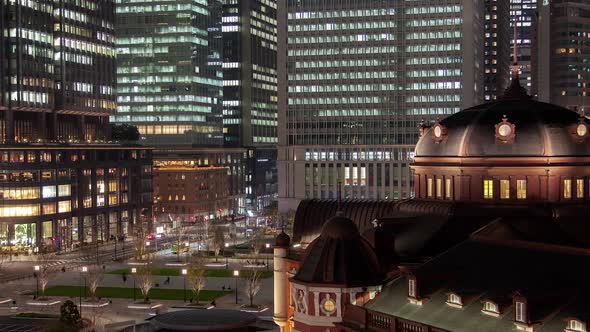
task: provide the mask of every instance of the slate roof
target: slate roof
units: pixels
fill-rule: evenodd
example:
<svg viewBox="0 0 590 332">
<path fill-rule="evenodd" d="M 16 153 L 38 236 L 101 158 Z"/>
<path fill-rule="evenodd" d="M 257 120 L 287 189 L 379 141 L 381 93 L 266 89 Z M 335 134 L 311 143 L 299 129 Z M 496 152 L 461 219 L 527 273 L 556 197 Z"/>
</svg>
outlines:
<svg viewBox="0 0 590 332">
<path fill-rule="evenodd" d="M 516 246 L 493 244 L 471 239 L 460 244 L 415 270 L 421 295 L 429 299 L 421 306 L 409 303 L 407 296 L 407 282 L 405 277 L 401 277 L 384 288 L 383 292 L 366 305 L 368 309 L 405 319 L 422 323 L 446 330 L 460 332 L 474 331 L 491 332 L 514 331 L 513 317 L 514 313 L 511 303 L 512 293 L 519 291 L 526 296 L 530 306 L 531 320 L 540 324 L 539 332 L 552 331 L 563 331 L 566 325 L 565 318 L 574 317 L 590 323 L 590 306 L 587 302 L 587 296 L 590 292 L 590 255 L 582 255 L 566 252 L 554 252 L 542 249 L 535 249 Z M 498 299 L 508 305 L 500 317 L 492 317 L 481 313 L 483 299 Z M 446 304 L 448 291 L 455 291 L 461 293 L 475 294 L 463 308 L 455 308 Z"/>
</svg>

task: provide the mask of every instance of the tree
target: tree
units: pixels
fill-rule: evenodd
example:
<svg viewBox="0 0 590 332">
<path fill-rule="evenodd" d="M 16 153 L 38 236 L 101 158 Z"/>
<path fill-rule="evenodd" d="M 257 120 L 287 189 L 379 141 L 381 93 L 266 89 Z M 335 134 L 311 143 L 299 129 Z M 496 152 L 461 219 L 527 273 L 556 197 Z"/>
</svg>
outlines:
<svg viewBox="0 0 590 332">
<path fill-rule="evenodd" d="M 203 290 L 206 284 L 206 270 L 205 261 L 202 256 L 193 256 L 187 272 L 188 276 L 188 280 L 195 294 L 196 302 L 199 305 L 199 295 L 201 290 Z"/>
<path fill-rule="evenodd" d="M 252 240 L 252 252 L 256 261 L 258 260 L 258 257 L 261 250 L 265 244 L 264 242 L 265 238 L 264 239 L 265 234 L 264 229 L 260 229 L 253 233 Z"/>
<path fill-rule="evenodd" d="M 88 285 L 91 298 L 96 299 L 97 297 L 96 292 L 100 282 L 101 282 L 103 277 L 104 273 L 100 265 L 95 265 L 90 267 L 89 268 L 87 274 Z"/>
<path fill-rule="evenodd" d="M 149 292 L 154 285 L 154 280 L 152 268 L 150 264 L 146 264 L 138 267 L 136 275 L 137 275 L 137 280 L 145 303 L 149 302 Z"/>
<path fill-rule="evenodd" d="M 173 229 L 174 234 L 177 238 L 177 261 L 180 262 L 180 258 L 181 248 L 184 248 L 184 244 L 182 240 L 184 236 L 187 231 L 186 227 L 181 226 L 180 224 L 179 226 Z"/>
<path fill-rule="evenodd" d="M 140 261 L 142 260 L 146 252 L 145 241 L 146 233 L 141 223 L 137 223 L 136 222 L 134 231 L 135 235 L 134 237 L 135 255 L 135 260 Z"/>
<path fill-rule="evenodd" d="M 245 281 L 245 293 L 249 300 L 250 306 L 253 306 L 253 302 L 255 297 L 260 290 L 261 286 L 261 276 L 259 270 L 252 270 L 244 276 Z"/>
<path fill-rule="evenodd" d="M 47 285 L 51 277 L 55 274 L 55 270 L 51 269 L 51 265 L 52 257 L 51 252 L 53 251 L 51 247 L 45 245 L 41 245 L 38 250 L 37 259 L 37 263 L 39 267 L 39 271 L 37 271 L 37 276 L 41 290 L 41 294 L 44 294 Z"/>
<path fill-rule="evenodd" d="M 218 256 L 221 250 L 223 250 L 225 242 L 225 234 L 223 228 L 220 226 L 215 226 L 213 232 L 213 246 L 216 259 L 217 262 L 218 258 L 217 256 Z"/>
<path fill-rule="evenodd" d="M 2 268 L 5 263 L 9 261 L 10 257 L 10 252 L 11 251 L 0 248 L 0 275 L 1 275 L 3 271 Z"/>
<path fill-rule="evenodd" d="M 80 323 L 81 317 L 78 308 L 71 300 L 67 300 L 61 305 L 60 310 L 60 322 L 68 326 L 75 326 Z"/>
<path fill-rule="evenodd" d="M 115 141 L 136 141 L 140 139 L 140 134 L 138 128 L 135 126 L 127 124 L 111 124 L 111 139 Z"/>
</svg>

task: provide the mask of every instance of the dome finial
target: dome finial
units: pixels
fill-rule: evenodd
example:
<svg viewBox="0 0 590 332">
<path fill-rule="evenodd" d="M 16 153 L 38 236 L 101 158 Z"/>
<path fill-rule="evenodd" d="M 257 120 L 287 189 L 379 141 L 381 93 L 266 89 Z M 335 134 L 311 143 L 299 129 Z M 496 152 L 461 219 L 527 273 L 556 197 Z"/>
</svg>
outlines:
<svg viewBox="0 0 590 332">
<path fill-rule="evenodd" d="M 518 63 L 518 20 L 515 15 L 513 24 L 514 26 L 514 40 L 513 63 L 511 70 L 512 76 L 510 85 L 505 91 L 502 99 L 529 99 L 531 98 L 528 94 L 525 88 L 522 87 L 520 83 L 519 72 L 522 67 Z"/>
</svg>

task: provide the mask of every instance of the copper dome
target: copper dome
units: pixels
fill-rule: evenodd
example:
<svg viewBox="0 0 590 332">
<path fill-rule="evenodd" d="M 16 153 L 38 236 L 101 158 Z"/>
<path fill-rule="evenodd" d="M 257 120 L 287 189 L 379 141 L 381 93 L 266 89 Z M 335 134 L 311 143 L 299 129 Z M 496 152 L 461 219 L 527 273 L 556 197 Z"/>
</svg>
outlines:
<svg viewBox="0 0 590 332">
<path fill-rule="evenodd" d="M 284 232 L 284 229 L 280 234 L 279 233 L 275 239 L 275 247 L 284 248 L 288 248 L 290 245 L 290 239 L 289 235 Z"/>
<path fill-rule="evenodd" d="M 535 101 L 527 97 L 509 96 L 499 101 L 480 105 L 461 111 L 442 120 L 424 132 L 416 147 L 416 157 L 496 157 L 529 156 L 540 157 L 575 156 L 590 156 L 590 122 L 575 112 L 555 105 Z M 512 134 L 509 140 L 503 141 L 498 139 L 498 126 L 505 123 L 513 126 L 505 132 Z M 577 131 L 579 125 L 585 126 Z"/>
<path fill-rule="evenodd" d="M 341 215 L 338 215 L 329 219 L 324 226 L 320 236 L 309 245 L 303 264 L 292 280 L 296 281 L 314 284 L 326 284 L 350 287 L 374 286 L 380 284 L 385 280 L 385 276 L 382 272 L 376 255 L 373 248 L 367 240 L 361 236 L 353 221 Z"/>
</svg>

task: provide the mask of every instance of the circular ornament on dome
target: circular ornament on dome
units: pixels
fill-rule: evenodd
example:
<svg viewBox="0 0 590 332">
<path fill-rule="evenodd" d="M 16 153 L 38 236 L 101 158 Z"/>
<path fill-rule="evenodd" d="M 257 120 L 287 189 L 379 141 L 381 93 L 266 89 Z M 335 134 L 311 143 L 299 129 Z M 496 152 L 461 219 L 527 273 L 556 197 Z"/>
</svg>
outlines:
<svg viewBox="0 0 590 332">
<path fill-rule="evenodd" d="M 325 311 L 329 313 L 332 312 L 334 312 L 336 308 L 336 304 L 335 303 L 332 299 L 328 298 L 329 299 L 325 299 L 322 306 L 324 310 Z"/>
<path fill-rule="evenodd" d="M 512 131 L 512 129 L 510 125 L 506 124 L 503 124 L 499 126 L 498 131 L 499 135 L 503 137 L 506 137 L 510 135 Z"/>
<path fill-rule="evenodd" d="M 584 116 L 580 116 L 577 123 L 574 124 L 570 126 L 570 134 L 574 142 L 579 143 L 583 143 L 589 135 L 588 135 L 590 130 L 589 129 L 587 122 L 586 124 L 586 119 Z"/>
<path fill-rule="evenodd" d="M 439 120 L 437 120 L 432 129 L 432 134 L 433 138 L 436 143 L 441 143 L 446 137 L 447 133 L 447 129 L 441 124 Z"/>
<path fill-rule="evenodd" d="M 495 136 L 498 142 L 503 143 L 513 143 L 515 136 L 515 125 L 509 122 L 506 116 L 503 116 L 502 120 L 503 121 L 495 125 Z"/>
<path fill-rule="evenodd" d="M 588 128 L 586 124 L 582 123 L 579 123 L 576 128 L 576 132 L 578 136 L 583 137 L 588 133 Z"/>
<path fill-rule="evenodd" d="M 440 138 L 442 135 L 442 130 L 440 126 L 435 126 L 434 129 L 434 133 L 435 137 Z"/>
</svg>

